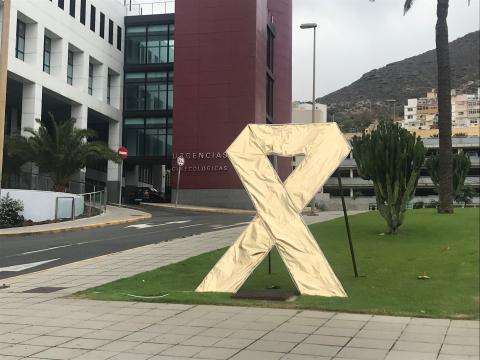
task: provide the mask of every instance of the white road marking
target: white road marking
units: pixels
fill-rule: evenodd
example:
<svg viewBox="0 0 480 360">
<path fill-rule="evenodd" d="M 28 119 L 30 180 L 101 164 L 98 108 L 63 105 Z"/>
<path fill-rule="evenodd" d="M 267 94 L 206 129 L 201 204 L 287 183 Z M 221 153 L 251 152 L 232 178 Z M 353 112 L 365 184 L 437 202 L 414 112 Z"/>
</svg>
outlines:
<svg viewBox="0 0 480 360">
<path fill-rule="evenodd" d="M 238 223 L 227 225 L 218 225 L 212 226 L 214 230 L 222 229 L 226 228 L 235 227 L 248 224 L 251 222 L 240 222 L 242 223 Z"/>
<path fill-rule="evenodd" d="M 54 259 L 43 261 L 31 263 L 18 265 L 8 267 L 0 268 L 0 273 L 3 272 L 18 272 L 45 264 L 59 260 L 61 258 L 56 258 L 58 259 Z"/>
<path fill-rule="evenodd" d="M 62 248 L 69 247 L 73 246 L 73 244 L 68 244 L 70 245 L 65 245 L 61 246 L 53 247 L 45 249 L 38 250 L 34 251 L 26 252 L 19 254 L 16 256 L 20 256 L 27 255 L 37 253 L 44 252 L 56 249 Z"/>
<path fill-rule="evenodd" d="M 194 225 L 190 225 L 179 227 L 179 229 L 182 229 L 187 228 L 201 226 L 205 224 L 192 224 Z"/>
<path fill-rule="evenodd" d="M 145 228 L 157 227 L 175 224 L 181 224 L 190 222 L 193 220 L 185 220 L 183 221 L 174 221 L 161 224 L 138 224 L 126 226 L 127 227 L 125 228 L 147 229 Z"/>
</svg>

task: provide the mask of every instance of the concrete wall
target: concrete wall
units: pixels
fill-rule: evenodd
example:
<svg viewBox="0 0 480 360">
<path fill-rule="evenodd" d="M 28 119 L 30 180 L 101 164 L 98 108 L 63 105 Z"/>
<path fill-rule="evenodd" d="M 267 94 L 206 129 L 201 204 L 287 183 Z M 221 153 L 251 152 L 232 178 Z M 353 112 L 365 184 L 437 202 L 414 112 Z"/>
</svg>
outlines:
<svg viewBox="0 0 480 360">
<path fill-rule="evenodd" d="M 75 216 L 80 216 L 84 211 L 84 197 L 73 194 L 65 193 L 30 190 L 3 189 L 1 193 L 3 198 L 8 194 L 12 199 L 21 200 L 24 206 L 24 211 L 20 214 L 24 216 L 25 220 L 31 220 L 35 222 L 41 222 L 55 219 L 55 215 L 57 204 L 57 197 L 58 199 L 58 207 L 57 212 L 58 218 L 71 218 L 72 212 L 72 198 L 75 198 Z"/>
</svg>

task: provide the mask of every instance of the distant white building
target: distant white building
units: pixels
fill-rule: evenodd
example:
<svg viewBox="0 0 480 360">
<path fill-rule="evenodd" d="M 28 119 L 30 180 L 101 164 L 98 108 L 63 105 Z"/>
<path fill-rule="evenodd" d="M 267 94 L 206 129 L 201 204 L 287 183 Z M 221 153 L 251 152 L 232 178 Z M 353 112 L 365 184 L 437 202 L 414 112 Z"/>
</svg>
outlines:
<svg viewBox="0 0 480 360">
<path fill-rule="evenodd" d="M 300 104 L 294 104 L 292 112 L 292 123 L 312 123 L 312 107 L 311 103 L 302 103 Z M 315 103 L 315 123 L 323 123 L 327 122 L 327 105 Z"/>
<path fill-rule="evenodd" d="M 312 123 L 312 103 L 302 103 L 300 104 L 294 104 L 292 111 L 292 123 L 300 124 L 307 123 Z M 315 103 L 315 107 L 314 122 L 317 123 L 327 123 L 327 105 Z M 292 159 L 292 165 L 295 169 L 303 160 L 304 156 L 294 156 Z"/>
<path fill-rule="evenodd" d="M 426 97 L 415 99 L 408 99 L 408 103 L 404 108 L 404 119 L 401 126 L 409 130 L 426 130 L 438 128 L 438 97 L 436 92 L 433 88 L 432 92 L 428 92 Z M 452 90 L 451 98 L 452 110 L 452 128 L 463 128 L 476 127 L 480 125 L 480 88 L 477 94 L 456 94 L 455 90 Z"/>
</svg>

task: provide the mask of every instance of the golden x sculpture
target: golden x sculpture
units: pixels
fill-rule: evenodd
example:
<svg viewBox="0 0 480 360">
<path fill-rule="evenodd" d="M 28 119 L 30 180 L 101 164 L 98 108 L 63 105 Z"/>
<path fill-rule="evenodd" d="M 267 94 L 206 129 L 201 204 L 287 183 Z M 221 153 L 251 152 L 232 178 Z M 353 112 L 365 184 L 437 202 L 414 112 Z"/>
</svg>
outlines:
<svg viewBox="0 0 480 360">
<path fill-rule="evenodd" d="M 301 212 L 349 153 L 351 149 L 335 122 L 322 124 L 248 125 L 227 150 L 227 154 L 237 172 L 257 211 L 256 216 L 241 235 L 216 264 L 197 288 L 196 292 L 226 292 L 235 293 L 275 245 L 278 251 L 300 293 L 306 295 L 330 296 L 346 297 L 347 295 L 317 243 L 302 219 Z M 291 156 L 304 154 L 304 159 L 283 183 L 269 160 L 267 155 Z"/>
</svg>

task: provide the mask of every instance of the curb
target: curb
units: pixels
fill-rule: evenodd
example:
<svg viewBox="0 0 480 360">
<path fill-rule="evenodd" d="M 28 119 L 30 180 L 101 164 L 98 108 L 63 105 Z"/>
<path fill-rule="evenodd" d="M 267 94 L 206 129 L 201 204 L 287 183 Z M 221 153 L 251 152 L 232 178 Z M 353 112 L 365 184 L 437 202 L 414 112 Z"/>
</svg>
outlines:
<svg viewBox="0 0 480 360">
<path fill-rule="evenodd" d="M 144 215 L 140 216 L 130 219 L 114 220 L 93 224 L 83 225 L 64 228 L 56 229 L 49 229 L 33 231 L 29 231 L 18 233 L 10 233 L 2 234 L 0 231 L 0 236 L 5 237 L 11 237 L 29 235 L 53 234 L 57 233 L 70 232 L 90 229 L 106 227 L 114 225 L 126 224 L 146 220 L 152 218 L 152 214 L 146 213 Z"/>
<path fill-rule="evenodd" d="M 255 215 L 257 211 L 251 210 L 233 209 L 223 208 L 201 207 L 192 206 L 184 205 L 178 205 L 176 208 L 175 205 L 168 204 L 150 203 L 142 203 L 140 204 L 154 207 L 166 209 L 177 210 L 181 210 L 195 212 L 202 212 L 224 214 L 249 215 Z"/>
</svg>

